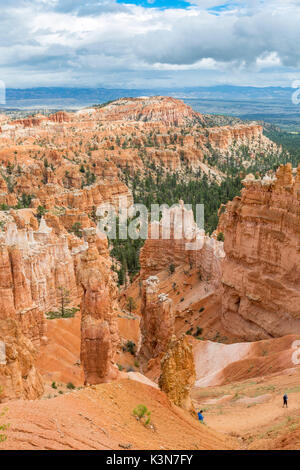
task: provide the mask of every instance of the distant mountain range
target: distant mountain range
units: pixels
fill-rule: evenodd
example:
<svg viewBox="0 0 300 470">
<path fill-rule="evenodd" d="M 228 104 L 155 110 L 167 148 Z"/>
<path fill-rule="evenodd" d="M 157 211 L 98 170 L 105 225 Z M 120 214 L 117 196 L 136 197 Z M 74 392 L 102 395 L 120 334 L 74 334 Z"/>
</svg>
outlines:
<svg viewBox="0 0 300 470">
<path fill-rule="evenodd" d="M 45 109 L 75 109 L 96 104 L 100 104 L 123 97 L 131 97 L 161 95 L 170 96 L 182 99 L 196 110 L 204 113 L 233 115 L 243 119 L 258 120 L 264 120 L 288 130 L 300 130 L 300 105 L 293 104 L 292 97 L 295 89 L 284 87 L 244 87 L 224 85 L 209 87 L 191 87 L 176 89 L 121 89 L 87 88 L 45 87 L 26 89 L 17 89 L 7 88 L 6 93 L 6 104 L 2 105 L 2 109 L 32 109 L 36 110 Z"/>
</svg>

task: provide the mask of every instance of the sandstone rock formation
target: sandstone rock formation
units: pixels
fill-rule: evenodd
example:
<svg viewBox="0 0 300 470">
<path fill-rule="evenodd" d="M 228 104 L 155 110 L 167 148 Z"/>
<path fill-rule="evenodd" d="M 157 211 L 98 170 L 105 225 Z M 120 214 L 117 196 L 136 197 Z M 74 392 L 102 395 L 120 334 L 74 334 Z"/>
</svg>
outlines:
<svg viewBox="0 0 300 470">
<path fill-rule="evenodd" d="M 210 297 L 215 295 L 216 310 L 220 307 L 219 302 L 219 295 L 214 293 L 221 289 L 222 261 L 225 255 L 222 242 L 205 235 L 204 230 L 199 229 L 194 220 L 193 211 L 185 208 L 181 200 L 180 204 L 170 209 L 164 209 L 160 222 L 153 222 L 149 228 L 149 236 L 140 252 L 140 280 L 143 284 L 142 292 L 141 311 L 142 315 L 141 326 L 142 342 L 140 350 L 140 356 L 143 362 L 147 361 L 149 371 L 155 362 L 150 359 L 160 358 L 166 351 L 168 343 L 175 332 L 175 323 L 176 321 L 181 335 L 182 329 L 186 332 L 192 319 L 193 303 L 197 314 L 194 321 L 199 315 L 198 302 L 207 297 L 210 304 Z M 179 291 L 187 294 L 186 302 L 183 296 L 178 297 Z M 198 287 L 193 290 L 193 283 Z"/>
<path fill-rule="evenodd" d="M 59 287 L 63 287 L 70 292 L 70 300 L 77 305 L 79 300 L 74 267 L 75 259 L 78 254 L 78 247 L 73 253 L 69 248 L 66 234 L 56 235 L 42 218 L 39 228 L 35 231 L 30 228 L 18 229 L 14 222 L 7 222 L 5 231 L 0 233 L 0 339 L 4 344 L 6 352 L 4 363 L 0 367 L 0 384 L 4 390 L 5 398 L 37 398 L 43 391 L 42 381 L 34 365 L 37 351 L 46 333 L 45 313 L 59 308 Z"/>
<path fill-rule="evenodd" d="M 194 268 L 199 269 L 203 278 L 214 280 L 216 287 L 219 285 L 221 277 L 221 262 L 225 255 L 223 248 L 223 242 L 218 241 L 214 238 L 205 235 L 205 231 L 199 228 L 194 220 L 193 211 L 185 208 L 183 201 L 170 209 L 163 209 L 160 222 L 155 222 L 150 225 L 147 239 L 141 251 L 140 257 L 141 271 L 141 276 L 143 279 L 147 276 L 157 274 L 160 270 L 169 269 L 170 265 L 176 267 L 180 265 L 187 264 Z"/>
<path fill-rule="evenodd" d="M 41 377 L 37 371 L 34 364 L 37 352 L 32 343 L 22 332 L 20 327 L 15 319 L 11 318 L 3 318 L 3 312 L 0 318 L 0 401 L 14 398 L 35 399 L 40 397 L 44 390 L 43 383 Z"/>
<path fill-rule="evenodd" d="M 300 222 L 300 165 L 294 179 L 291 164 L 279 166 L 275 179 L 266 177 L 262 180 L 256 180 L 250 174 L 245 181 L 241 196 L 228 203 L 221 217 L 218 229 L 224 233 L 226 258 L 223 267 L 223 295 L 222 320 L 226 329 L 237 334 L 243 339 L 251 341 L 290 334 L 300 334 Z"/>
<path fill-rule="evenodd" d="M 68 238 L 64 235 L 56 236 L 47 225 L 43 218 L 37 231 L 25 229 L 18 230 L 14 223 L 7 224 L 6 232 L 2 232 L 0 239 L 2 243 L 1 248 L 1 263 L 0 267 L 1 273 L 0 283 L 1 299 L 0 309 L 3 316 L 16 318 L 22 326 L 22 331 L 38 345 L 40 339 L 44 333 L 44 313 L 58 308 L 58 287 L 67 288 L 70 293 L 70 297 L 73 302 L 78 302 L 78 294 L 75 275 L 73 255 L 68 246 Z"/>
<path fill-rule="evenodd" d="M 142 314 L 141 325 L 142 343 L 140 351 L 140 357 L 144 360 L 148 361 L 156 358 L 166 351 L 167 346 L 174 332 L 175 315 L 173 309 L 172 301 L 164 294 L 159 294 L 159 279 L 155 276 L 151 276 L 144 281 L 143 290 L 143 295 Z"/>
<path fill-rule="evenodd" d="M 182 101 L 171 98 L 158 96 L 131 99 L 123 98 L 103 106 L 81 110 L 75 113 L 60 112 L 48 117 L 39 115 L 13 121 L 8 120 L 1 125 L 0 140 L 0 160 L 2 164 L 3 173 L 10 188 L 14 188 L 15 203 L 12 199 L 12 193 L 5 190 L 5 185 L 1 183 L 2 188 L 0 201 L 10 206 L 16 204 L 16 195 L 32 194 L 32 183 L 34 178 L 35 196 L 44 204 L 53 209 L 54 205 L 66 207 L 79 208 L 89 213 L 92 207 L 102 201 L 109 202 L 122 193 L 130 199 L 131 195 L 126 187 L 121 188 L 122 170 L 146 172 L 148 161 L 169 171 L 185 171 L 187 167 L 205 174 L 211 179 L 219 181 L 225 176 L 215 167 L 215 162 L 209 160 L 215 151 L 219 152 L 219 161 L 226 164 L 227 152 L 234 158 L 239 158 L 239 148 L 246 145 L 250 151 L 252 160 L 260 156 L 263 150 L 273 151 L 278 148 L 263 135 L 261 126 L 255 124 L 236 124 L 232 126 L 210 127 L 206 128 L 202 115 L 194 111 Z"/>
<path fill-rule="evenodd" d="M 196 376 L 193 352 L 191 345 L 190 345 L 186 336 L 185 336 L 178 340 L 174 336 L 170 343 L 167 352 L 163 358 L 161 364 L 161 369 L 162 371 L 159 380 L 159 385 L 162 391 L 164 391 L 173 403 L 189 411 L 194 411 L 194 410 L 190 396 L 191 389 L 195 382 Z"/>
<path fill-rule="evenodd" d="M 190 107 L 184 104 L 182 101 L 172 98 L 160 96 L 144 98 L 123 98 L 113 102 L 100 110 L 100 119 L 108 121 L 116 121 L 120 120 L 129 121 L 156 122 L 170 126 L 179 126 L 191 124 L 202 123 L 203 119 L 201 114 L 197 113 Z"/>
<path fill-rule="evenodd" d="M 116 317 L 118 309 L 116 302 L 117 295 L 106 242 L 96 237 L 97 209 L 102 203 L 129 207 L 133 201 L 129 176 L 138 171 L 142 178 L 154 167 L 163 167 L 165 171 L 184 173 L 188 170 L 214 181 L 221 181 L 225 176 L 215 162 L 216 151 L 221 163 L 226 163 L 226 158 L 239 158 L 240 147 L 249 146 L 252 162 L 267 149 L 271 151 L 276 146 L 263 136 L 261 126 L 253 124 L 205 128 L 204 117 L 179 100 L 159 96 L 117 100 L 108 104 L 72 113 L 59 112 L 49 116 L 39 114 L 11 120 L 7 115 L 1 117 L 0 143 L 0 319 L 16 321 L 22 334 L 38 347 L 45 332 L 45 313 L 58 308 L 57 287 L 64 287 L 69 291 L 72 304 L 77 305 L 82 294 L 82 359 L 85 369 L 87 383 L 97 383 L 115 376 L 117 372 L 113 362 L 118 340 Z M 206 236 L 195 224 L 192 213 L 184 209 L 182 203 L 179 208 L 164 213 L 161 222 L 151 226 L 149 230 L 164 232 L 167 221 L 171 219 L 170 236 L 165 239 L 148 239 L 141 253 L 141 279 L 145 281 L 144 300 L 143 337 L 141 354 L 147 362 L 152 358 L 160 359 L 174 330 L 176 315 L 181 317 L 180 334 L 188 329 L 184 316 L 191 308 L 191 303 L 214 293 L 220 286 L 221 262 L 224 255 L 222 243 Z M 146 279 L 163 271 L 167 272 L 172 263 L 176 270 L 186 271 L 186 266 L 191 267 L 188 275 L 178 273 L 176 296 L 189 293 L 174 313 L 172 295 L 162 296 L 161 284 L 147 283 Z M 197 300 L 187 276 L 197 277 L 199 295 Z M 185 233 L 177 238 L 178 218 L 184 214 Z"/>
<path fill-rule="evenodd" d="M 116 301 L 117 293 L 116 285 L 112 273 L 110 260 L 104 247 L 99 255 L 97 244 L 97 235 L 94 228 L 84 230 L 85 239 L 88 244 L 88 249 L 82 254 L 78 270 L 78 280 L 83 292 L 81 307 L 82 318 L 81 323 L 81 361 L 83 365 L 85 376 L 85 383 L 94 384 L 105 382 L 115 378 L 119 373 L 113 362 L 119 339 L 117 325 L 117 313 L 118 309 Z"/>
<path fill-rule="evenodd" d="M 263 135 L 262 130 L 263 132 L 262 126 L 255 124 L 239 124 L 232 126 L 225 126 L 209 128 L 208 131 L 208 139 L 211 145 L 215 148 L 222 150 L 228 149 L 231 145 L 244 144 L 249 145 L 253 149 L 260 143 L 271 144 Z"/>
</svg>

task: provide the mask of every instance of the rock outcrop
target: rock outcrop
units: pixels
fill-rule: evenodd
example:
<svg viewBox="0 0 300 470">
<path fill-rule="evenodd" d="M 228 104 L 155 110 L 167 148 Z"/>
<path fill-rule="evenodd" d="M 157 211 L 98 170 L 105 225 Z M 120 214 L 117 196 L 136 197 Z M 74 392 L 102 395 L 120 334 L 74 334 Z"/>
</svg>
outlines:
<svg viewBox="0 0 300 470">
<path fill-rule="evenodd" d="M 244 144 L 254 148 L 255 145 L 262 144 L 270 145 L 270 141 L 263 136 L 263 129 L 261 125 L 253 124 L 239 124 L 232 126 L 225 126 L 209 128 L 208 131 L 208 139 L 210 143 L 213 147 L 218 149 L 222 151 L 227 150 L 230 146 L 235 145 L 239 145 Z"/>
<path fill-rule="evenodd" d="M 167 269 L 167 271 L 172 264 L 175 268 L 180 265 L 187 264 L 194 268 L 198 268 L 203 278 L 214 280 L 216 287 L 219 285 L 221 277 L 221 262 L 225 255 L 222 242 L 206 235 L 204 230 L 199 228 L 194 220 L 193 211 L 185 208 L 183 201 L 180 201 L 180 203 L 170 209 L 163 209 L 161 221 L 150 224 L 148 237 L 141 251 L 140 257 L 141 271 L 141 277 L 144 279 L 148 276 L 157 274 L 158 272 Z"/>
<path fill-rule="evenodd" d="M 74 266 L 78 248 L 72 253 L 68 245 L 68 239 L 65 234 L 55 235 L 51 228 L 47 226 L 46 221 L 42 219 L 39 227 L 36 231 L 29 228 L 18 229 L 14 222 L 6 223 L 6 231 L 0 233 L 0 337 L 5 353 L 3 362 L 0 366 L 0 385 L 4 391 L 4 398 L 26 398 L 31 399 L 38 398 L 43 392 L 43 386 L 41 378 L 35 368 L 35 359 L 42 340 L 46 340 L 46 328 L 45 313 L 59 309 L 59 287 L 63 287 L 69 291 L 71 301 L 77 305 L 79 301 Z"/>
<path fill-rule="evenodd" d="M 250 175 L 246 178 L 241 196 L 228 203 L 221 216 L 218 229 L 224 233 L 226 258 L 223 264 L 223 291 L 222 321 L 226 329 L 249 341 L 300 333 L 300 165 L 294 178 L 291 164 L 281 165 L 273 179 L 269 177 L 259 180 Z"/>
<path fill-rule="evenodd" d="M 40 397 L 44 390 L 43 382 L 35 367 L 34 363 L 37 355 L 37 351 L 30 340 L 22 333 L 21 328 L 15 319 L 11 318 L 0 318 L 0 401 L 10 399 L 35 399 Z"/>
<path fill-rule="evenodd" d="M 111 267 L 111 263 L 107 249 L 107 240 L 103 241 L 102 247 L 99 254 L 99 246 L 95 229 L 91 228 L 84 231 L 84 235 L 85 239 L 88 244 L 88 249 L 81 255 L 81 259 L 78 268 L 78 280 L 83 292 L 81 306 L 81 312 L 82 316 L 81 325 L 81 361 L 83 365 L 85 376 L 85 383 L 90 384 L 96 384 L 108 381 L 114 379 L 118 374 L 117 366 L 113 363 L 119 339 L 117 324 L 117 318 L 118 308 L 116 300 L 117 296 L 117 290 L 115 280 L 112 274 Z"/>
<path fill-rule="evenodd" d="M 159 385 L 162 391 L 164 391 L 173 403 L 189 411 L 194 411 L 190 395 L 191 389 L 193 387 L 196 377 L 193 351 L 186 336 L 185 336 L 178 340 L 174 336 L 172 339 L 168 347 L 167 352 L 163 358 L 161 364 L 161 374 L 159 380 Z"/>
<path fill-rule="evenodd" d="M 68 246 L 68 240 L 65 234 L 57 237 L 42 218 L 38 231 L 27 229 L 18 230 L 14 223 L 7 224 L 6 231 L 1 233 L 0 264 L 0 290 L 1 294 L 0 309 L 0 317 L 5 318 L 10 317 L 15 318 L 22 327 L 22 332 L 37 344 L 44 333 L 44 314 L 49 311 L 57 309 L 59 297 L 58 287 L 68 288 L 72 302 L 78 302 L 78 294 L 75 275 L 73 255 Z"/>
<path fill-rule="evenodd" d="M 170 209 L 164 209 L 160 222 L 153 222 L 149 228 L 149 234 L 140 254 L 140 281 L 143 285 L 142 294 L 141 311 L 142 315 L 141 326 L 142 341 L 140 351 L 140 356 L 143 363 L 147 362 L 149 371 L 156 362 L 152 360 L 162 357 L 166 351 L 168 344 L 175 331 L 175 321 L 179 328 L 187 330 L 193 315 L 193 304 L 199 302 L 203 298 L 214 295 L 217 290 L 221 288 L 222 262 L 225 255 L 222 242 L 205 235 L 204 230 L 198 228 L 194 220 L 193 211 L 185 208 L 181 200 L 180 204 Z M 184 297 L 178 298 L 179 291 L 187 293 L 186 304 Z M 197 292 L 193 292 L 193 282 L 197 287 Z M 198 315 L 199 315 L 199 307 L 195 306 Z M 183 321 L 188 317 L 187 324 Z"/>
<path fill-rule="evenodd" d="M 174 126 L 178 126 L 189 125 L 198 123 L 202 124 L 203 120 L 202 115 L 194 111 L 191 107 L 186 105 L 180 100 L 173 98 L 160 96 L 155 97 L 141 98 L 124 98 L 115 101 L 100 110 L 100 118 L 107 121 L 116 121 L 120 120 L 129 121 L 157 122 L 163 125 Z"/>
<path fill-rule="evenodd" d="M 165 171 L 206 175 L 209 180 L 220 182 L 225 176 L 220 169 L 228 157 L 240 160 L 242 145 L 250 149 L 247 162 L 256 162 L 266 148 L 272 150 L 272 143 L 262 135 L 262 127 L 254 124 L 206 128 L 204 117 L 180 100 L 158 96 L 116 100 L 108 104 L 72 113 L 59 112 L 49 116 L 39 114 L 11 120 L 8 116 L 0 118 L 0 319 L 15 321 L 22 334 L 37 347 L 45 333 L 45 313 L 58 308 L 58 287 L 67 288 L 74 307 L 82 296 L 82 332 L 81 355 L 84 366 L 86 383 L 99 383 L 114 377 L 118 372 L 113 362 L 118 340 L 116 316 L 118 311 L 116 286 L 111 266 L 106 242 L 96 236 L 95 229 L 98 219 L 98 207 L 104 203 L 115 207 L 132 205 L 133 197 L 130 189 L 130 174 L 142 177 L 160 166 Z M 198 313 L 204 306 L 198 307 L 197 301 L 204 299 L 220 288 L 221 262 L 224 256 L 223 243 L 205 235 L 195 224 L 192 213 L 181 206 L 164 212 L 161 222 L 152 224 L 149 230 L 163 233 L 170 218 L 170 233 L 168 237 L 148 238 L 141 253 L 141 278 L 144 283 L 141 357 L 147 361 L 161 358 L 173 333 L 176 314 L 180 321 L 180 333 L 198 327 L 196 317 L 191 311 L 193 304 Z M 169 290 L 148 278 L 164 271 L 166 286 L 171 264 L 176 271 Z M 183 220 L 184 234 L 178 237 L 178 218 Z M 176 301 L 177 310 L 174 314 L 172 298 Z M 195 324 L 185 318 L 195 316 Z"/>
<path fill-rule="evenodd" d="M 170 339 L 174 333 L 175 313 L 173 310 L 172 302 L 166 294 L 159 294 L 159 279 L 155 276 L 151 276 L 143 282 L 143 295 L 142 314 L 141 325 L 142 343 L 140 351 L 140 357 L 147 362 L 151 359 L 155 359 L 165 352 Z"/>
</svg>

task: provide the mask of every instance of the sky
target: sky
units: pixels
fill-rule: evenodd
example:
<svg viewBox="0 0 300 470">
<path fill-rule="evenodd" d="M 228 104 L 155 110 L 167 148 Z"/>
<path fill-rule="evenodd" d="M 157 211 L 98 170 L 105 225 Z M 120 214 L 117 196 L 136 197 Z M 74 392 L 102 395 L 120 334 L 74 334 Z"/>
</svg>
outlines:
<svg viewBox="0 0 300 470">
<path fill-rule="evenodd" d="M 6 87 L 67 86 L 122 88 L 176 88 L 225 84 L 256 86 L 291 86 L 294 80 L 300 80 L 300 0 L 237 0 L 233 1 L 203 0 L 4 0 L 0 18 L 0 81 L 5 82 Z"/>
</svg>

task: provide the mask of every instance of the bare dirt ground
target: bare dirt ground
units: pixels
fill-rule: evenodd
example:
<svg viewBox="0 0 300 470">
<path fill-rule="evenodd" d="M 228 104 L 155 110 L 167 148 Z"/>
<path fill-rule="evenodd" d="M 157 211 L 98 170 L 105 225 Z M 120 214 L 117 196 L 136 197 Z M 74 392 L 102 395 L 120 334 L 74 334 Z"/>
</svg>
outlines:
<svg viewBox="0 0 300 470">
<path fill-rule="evenodd" d="M 39 366 L 46 380 L 45 394 L 41 400 L 29 401 L 12 401 L 0 405 L 0 411 L 8 409 L 0 424 L 9 423 L 8 438 L 0 447 L 4 449 L 209 449 L 300 449 L 300 367 L 295 367 L 291 361 L 291 344 L 298 337 L 292 336 L 246 344 L 227 345 L 202 341 L 190 337 L 195 349 L 197 377 L 206 376 L 210 371 L 215 381 L 204 387 L 194 387 L 192 395 L 196 410 L 203 408 L 206 426 L 202 425 L 192 416 L 171 404 L 163 393 L 145 377 L 134 372 L 128 374 L 131 380 L 125 378 L 113 383 L 83 388 L 80 367 L 76 365 L 79 355 L 79 343 L 78 339 L 79 319 L 51 321 L 48 331 L 49 341 L 39 362 Z M 151 412 L 153 427 L 147 428 L 133 416 L 133 409 L 139 404 L 145 404 Z M 226 359 L 228 355 L 224 348 L 238 349 L 233 355 L 237 361 L 231 362 Z M 289 409 L 282 408 L 282 396 L 286 392 L 289 397 Z M 76 385 L 75 391 L 68 389 L 66 385 L 69 380 Z M 51 380 L 56 382 L 56 388 L 51 387 Z"/>
<path fill-rule="evenodd" d="M 47 320 L 47 344 L 41 345 L 37 362 L 37 367 L 39 371 L 43 376 L 45 382 L 50 383 L 53 381 L 61 383 L 66 383 L 70 382 L 77 386 L 83 385 L 84 381 L 83 370 L 80 364 L 80 315 L 78 312 L 74 318 L 64 318 Z"/>
<path fill-rule="evenodd" d="M 94 386 L 79 390 L 75 390 L 53 398 L 45 398 L 34 401 L 15 401 L 0 405 L 0 414 L 3 409 L 8 408 L 7 414 L 1 419 L 10 424 L 7 434 L 7 440 L 0 444 L 2 449 L 113 449 L 228 449 L 236 448 L 238 442 L 234 437 L 230 438 L 219 433 L 200 423 L 187 412 L 171 404 L 163 393 L 150 386 L 131 380 L 125 379 L 113 383 Z M 133 416 L 133 409 L 140 404 L 146 405 L 151 412 L 151 426 L 147 427 Z"/>
<path fill-rule="evenodd" d="M 47 340 L 41 345 L 36 365 L 43 378 L 45 385 L 45 392 L 44 396 L 54 396 L 61 391 L 67 391 L 66 384 L 71 383 L 78 387 L 84 385 L 84 375 L 82 366 L 80 360 L 80 327 L 81 317 L 79 312 L 72 318 L 63 318 L 47 320 L 46 336 Z M 121 337 L 121 345 L 117 352 L 115 361 L 125 371 L 139 372 L 139 365 L 137 359 L 130 353 L 122 350 L 122 345 L 126 345 L 126 341 L 133 341 L 137 348 L 140 340 L 140 331 L 139 324 L 141 319 L 137 316 L 124 313 L 117 318 L 120 337 Z M 57 389 L 51 387 L 54 381 Z"/>
<path fill-rule="evenodd" d="M 205 422 L 212 428 L 229 436 L 238 438 L 241 449 L 300 449 L 300 367 L 285 370 L 279 373 L 255 378 L 220 386 L 194 389 L 193 396 L 195 406 L 204 410 Z M 287 409 L 282 407 L 282 397 L 284 393 L 288 394 L 289 404 Z"/>
</svg>

